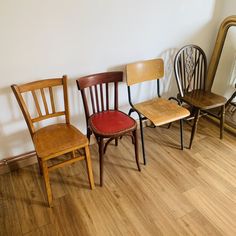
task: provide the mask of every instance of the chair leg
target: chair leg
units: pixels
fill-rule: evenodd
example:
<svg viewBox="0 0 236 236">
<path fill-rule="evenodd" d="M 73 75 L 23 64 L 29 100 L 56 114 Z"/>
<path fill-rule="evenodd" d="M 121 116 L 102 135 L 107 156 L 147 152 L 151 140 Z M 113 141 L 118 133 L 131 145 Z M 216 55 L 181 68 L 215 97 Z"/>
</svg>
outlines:
<svg viewBox="0 0 236 236">
<path fill-rule="evenodd" d="M 220 139 L 223 139 L 224 130 L 224 126 L 225 114 L 225 106 L 224 104 L 221 108 L 221 113 L 220 128 Z"/>
<path fill-rule="evenodd" d="M 87 137 L 90 143 L 91 130 L 88 128 L 87 129 Z"/>
<path fill-rule="evenodd" d="M 189 149 L 191 149 L 193 141 L 197 128 L 198 121 L 199 119 L 200 109 L 196 109 L 195 112 L 194 124 L 192 128 L 191 135 L 191 136 L 190 142 Z"/>
<path fill-rule="evenodd" d="M 76 157 L 75 152 L 75 151 L 74 149 L 71 153 L 72 158 L 75 158 Z"/>
<path fill-rule="evenodd" d="M 92 168 L 90 153 L 89 148 L 87 145 L 85 148 L 85 157 L 87 169 L 88 177 L 90 185 L 90 188 L 93 189 L 95 188 L 94 181 L 93 173 Z"/>
<path fill-rule="evenodd" d="M 118 138 L 115 138 L 115 146 L 118 146 Z"/>
<path fill-rule="evenodd" d="M 128 113 L 128 115 L 129 117 L 132 113 L 133 112 L 135 111 L 131 108 Z"/>
<path fill-rule="evenodd" d="M 184 120 L 180 119 L 180 134 L 181 146 L 181 150 L 185 149 L 184 148 L 184 144 L 182 143 L 184 143 L 183 138 L 183 121 Z"/>
<path fill-rule="evenodd" d="M 39 172 L 42 177 L 43 174 L 42 167 L 42 163 L 41 159 L 37 156 L 37 159 L 39 167 Z"/>
<path fill-rule="evenodd" d="M 143 131 L 142 118 L 140 114 L 138 113 L 139 116 L 140 126 L 141 140 L 142 146 L 143 160 L 145 166 L 146 164 L 145 151 L 144 142 Z"/>
<path fill-rule="evenodd" d="M 46 190 L 48 202 L 49 207 L 53 206 L 52 205 L 52 193 L 50 184 L 49 180 L 49 176 L 47 164 L 47 161 L 42 161 L 42 168 L 44 180 Z"/>
<path fill-rule="evenodd" d="M 133 139 L 134 141 L 135 155 L 136 163 L 139 171 L 141 171 L 141 169 L 139 164 L 139 160 L 138 145 L 137 130 L 135 130 L 134 129 L 133 134 L 134 139 L 133 138 L 132 141 L 133 143 Z"/>
<path fill-rule="evenodd" d="M 104 157 L 103 155 L 104 143 L 102 138 L 97 139 L 100 141 L 98 142 L 99 148 L 99 154 L 100 170 L 100 186 L 103 186 L 103 171 Z"/>
</svg>

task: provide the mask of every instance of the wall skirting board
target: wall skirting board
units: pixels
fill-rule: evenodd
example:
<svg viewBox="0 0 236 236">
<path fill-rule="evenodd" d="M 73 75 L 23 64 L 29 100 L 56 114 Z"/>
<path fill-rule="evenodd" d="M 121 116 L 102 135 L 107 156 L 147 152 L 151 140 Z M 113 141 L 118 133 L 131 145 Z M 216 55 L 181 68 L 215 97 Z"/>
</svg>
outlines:
<svg viewBox="0 0 236 236">
<path fill-rule="evenodd" d="M 20 168 L 30 165 L 31 165 L 37 162 L 36 152 L 35 151 L 31 151 L 26 153 L 25 153 L 15 156 L 6 158 L 2 160 L 0 160 L 0 174 L 4 174 L 17 169 Z"/>
</svg>

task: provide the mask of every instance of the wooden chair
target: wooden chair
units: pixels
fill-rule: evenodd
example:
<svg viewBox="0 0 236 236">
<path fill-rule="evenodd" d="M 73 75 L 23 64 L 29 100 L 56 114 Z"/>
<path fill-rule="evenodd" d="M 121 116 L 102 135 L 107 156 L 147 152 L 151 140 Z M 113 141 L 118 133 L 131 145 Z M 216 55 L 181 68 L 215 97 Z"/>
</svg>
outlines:
<svg viewBox="0 0 236 236">
<path fill-rule="evenodd" d="M 139 171 L 140 171 L 138 151 L 137 132 L 136 134 L 137 126 L 135 120 L 130 117 L 126 114 L 118 110 L 118 83 L 122 81 L 123 77 L 123 72 L 107 72 L 103 73 L 90 75 L 77 79 L 77 84 L 82 96 L 84 107 L 87 125 L 87 136 L 89 140 L 92 133 L 94 133 L 96 139 L 99 147 L 100 173 L 100 185 L 103 186 L 103 169 L 104 155 L 108 144 L 113 140 L 115 140 L 116 147 L 118 144 L 118 138 L 119 138 L 125 135 L 130 135 L 134 144 L 135 157 L 137 166 Z M 114 96 L 114 106 L 112 109 L 110 106 L 110 101 L 109 101 L 112 96 Z M 112 84 L 114 88 L 114 95 L 108 93 L 111 92 Z M 108 139 L 105 144 L 104 143 L 104 139 Z"/>
<path fill-rule="evenodd" d="M 177 53 L 175 57 L 174 63 L 174 67 L 175 75 L 179 92 L 177 96 L 181 101 L 189 105 L 191 110 L 191 115 L 194 119 L 193 127 L 192 128 L 189 148 L 191 148 L 193 141 L 197 128 L 198 121 L 201 114 L 206 113 L 214 116 L 221 119 L 220 126 L 220 138 L 223 139 L 224 119 L 226 98 L 221 96 L 205 90 L 206 78 L 207 65 L 207 61 L 206 56 L 203 50 L 199 47 L 195 45 L 187 45 L 180 49 Z M 220 117 L 209 111 L 214 108 L 221 108 Z"/>
<path fill-rule="evenodd" d="M 133 112 L 137 112 L 139 117 L 140 125 L 141 136 L 143 156 L 144 164 L 146 164 L 145 152 L 143 132 L 143 127 L 142 122 L 144 119 L 148 119 L 152 122 L 155 127 L 170 123 L 179 120 L 180 122 L 181 145 L 181 149 L 183 149 L 183 128 L 182 119 L 186 117 L 190 114 L 188 110 L 170 101 L 172 98 L 178 102 L 175 98 L 172 97 L 168 100 L 160 97 L 159 83 L 159 79 L 164 76 L 164 63 L 162 59 L 154 59 L 152 60 L 141 61 L 134 63 L 128 64 L 126 67 L 127 80 L 128 90 L 128 95 L 129 101 L 131 108 L 129 112 L 129 116 Z M 153 98 L 153 99 L 136 104 L 133 104 L 131 93 L 131 86 L 135 84 L 140 83 L 153 80 L 157 80 L 157 97 Z"/>
<path fill-rule="evenodd" d="M 91 189 L 94 189 L 94 183 L 90 155 L 87 138 L 78 130 L 70 124 L 70 120 L 67 89 L 67 79 L 65 75 L 63 78 L 59 78 L 42 80 L 20 85 L 13 85 L 11 86 L 26 121 L 37 155 L 40 173 L 43 174 L 47 195 L 48 203 L 51 208 L 52 204 L 52 193 L 49 178 L 49 172 L 58 168 L 62 167 L 66 164 L 70 164 L 82 160 L 86 160 L 88 176 Z M 57 86 L 63 87 L 64 101 L 64 110 L 60 111 L 56 111 L 56 107 L 54 101 L 53 88 Z M 65 123 L 52 124 L 36 130 L 35 123 L 51 118 L 61 116 L 65 116 Z M 38 115 L 32 118 L 32 116 L 23 96 L 21 96 L 26 93 L 31 93 Z M 48 161 L 66 153 L 72 153 L 72 158 L 66 161 L 62 161 L 58 164 L 48 166 Z M 77 156 L 75 155 L 75 150 L 81 150 L 84 154 Z M 41 97 L 42 102 L 41 107 L 38 99 Z M 43 110 L 40 108 L 44 106 Z"/>
</svg>

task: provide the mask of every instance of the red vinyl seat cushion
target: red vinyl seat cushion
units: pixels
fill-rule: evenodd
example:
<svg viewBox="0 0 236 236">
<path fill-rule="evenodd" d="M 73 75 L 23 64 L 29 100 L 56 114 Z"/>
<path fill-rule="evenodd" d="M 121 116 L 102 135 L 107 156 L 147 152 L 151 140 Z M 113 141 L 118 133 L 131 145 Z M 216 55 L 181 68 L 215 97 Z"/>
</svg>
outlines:
<svg viewBox="0 0 236 236">
<path fill-rule="evenodd" d="M 126 114 L 120 111 L 114 110 L 110 111 L 106 111 L 97 113 L 92 115 L 89 119 L 89 124 L 92 130 L 97 134 L 104 136 L 116 135 L 117 134 L 130 131 L 135 129 L 136 128 L 136 124 L 135 120 L 130 117 Z"/>
</svg>

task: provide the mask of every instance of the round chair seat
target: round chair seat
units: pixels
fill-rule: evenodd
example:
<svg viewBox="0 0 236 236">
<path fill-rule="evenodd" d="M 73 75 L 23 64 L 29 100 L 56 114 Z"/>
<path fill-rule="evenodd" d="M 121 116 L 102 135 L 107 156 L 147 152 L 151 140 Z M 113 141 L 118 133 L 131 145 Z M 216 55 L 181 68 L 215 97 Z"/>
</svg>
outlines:
<svg viewBox="0 0 236 236">
<path fill-rule="evenodd" d="M 94 133 L 104 137 L 117 136 L 122 133 L 131 131 L 135 129 L 137 125 L 134 119 L 133 119 L 126 114 L 120 111 L 116 110 L 108 110 L 110 111 L 106 111 L 93 114 L 89 119 L 89 125 L 94 132 Z"/>
</svg>

